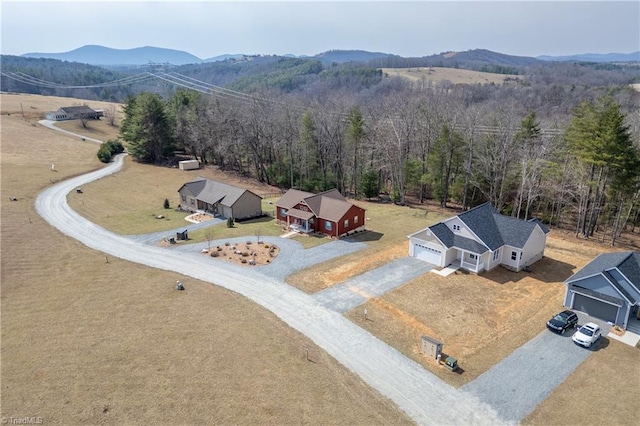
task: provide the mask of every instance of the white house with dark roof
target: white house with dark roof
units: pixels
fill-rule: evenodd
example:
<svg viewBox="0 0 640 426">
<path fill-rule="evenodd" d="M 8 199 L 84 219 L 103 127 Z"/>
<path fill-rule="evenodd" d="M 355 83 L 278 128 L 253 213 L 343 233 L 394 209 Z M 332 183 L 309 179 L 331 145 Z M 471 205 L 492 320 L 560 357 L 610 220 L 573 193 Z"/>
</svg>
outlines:
<svg viewBox="0 0 640 426">
<path fill-rule="evenodd" d="M 564 305 L 570 308 L 627 328 L 630 321 L 637 323 L 638 313 L 640 302 L 640 252 L 619 252 L 617 253 L 602 253 L 564 282 L 567 286 L 565 294 Z"/>
<path fill-rule="evenodd" d="M 244 220 L 252 218 L 259 217 L 263 215 L 261 203 L 262 198 L 249 190 L 237 187 L 203 177 L 199 177 L 195 180 L 184 184 L 178 191 L 180 195 L 180 205 L 183 210 L 191 211 L 195 212 L 200 211 L 227 218 L 231 217 L 237 220 Z"/>
<path fill-rule="evenodd" d="M 486 203 L 409 235 L 409 255 L 441 267 L 459 263 L 460 268 L 477 273 L 490 270 L 498 266 L 503 266 L 510 270 L 519 271 L 532 264 L 543 257 L 546 241 L 546 236 L 549 232 L 548 228 L 536 219 L 525 221 L 500 214 L 490 204 Z"/>
<path fill-rule="evenodd" d="M 49 120 L 58 121 L 71 120 L 84 118 L 85 119 L 98 119 L 103 116 L 104 116 L 104 112 L 101 110 L 95 110 L 85 105 L 80 106 L 61 107 L 57 111 L 47 112 L 44 117 Z"/>
</svg>

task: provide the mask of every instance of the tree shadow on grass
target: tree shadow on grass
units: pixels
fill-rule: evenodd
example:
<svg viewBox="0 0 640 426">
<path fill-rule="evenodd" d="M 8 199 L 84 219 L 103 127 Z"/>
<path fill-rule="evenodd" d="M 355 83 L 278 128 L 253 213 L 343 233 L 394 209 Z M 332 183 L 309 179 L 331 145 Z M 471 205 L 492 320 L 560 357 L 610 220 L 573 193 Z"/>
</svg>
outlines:
<svg viewBox="0 0 640 426">
<path fill-rule="evenodd" d="M 366 231 L 356 234 L 343 238 L 344 241 L 357 242 L 364 242 L 379 241 L 384 234 L 374 231 L 366 230 Z"/>
</svg>

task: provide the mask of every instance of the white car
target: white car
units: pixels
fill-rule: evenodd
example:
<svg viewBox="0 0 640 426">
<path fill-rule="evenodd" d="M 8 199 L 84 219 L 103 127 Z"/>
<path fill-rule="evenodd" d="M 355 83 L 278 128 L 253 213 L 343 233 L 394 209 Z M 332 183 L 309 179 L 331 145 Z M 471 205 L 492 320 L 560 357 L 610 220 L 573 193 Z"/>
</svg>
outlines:
<svg viewBox="0 0 640 426">
<path fill-rule="evenodd" d="M 580 327 L 574 334 L 572 337 L 572 339 L 575 343 L 588 348 L 590 347 L 600 339 L 601 335 L 601 330 L 599 326 L 595 323 L 589 322 Z"/>
</svg>

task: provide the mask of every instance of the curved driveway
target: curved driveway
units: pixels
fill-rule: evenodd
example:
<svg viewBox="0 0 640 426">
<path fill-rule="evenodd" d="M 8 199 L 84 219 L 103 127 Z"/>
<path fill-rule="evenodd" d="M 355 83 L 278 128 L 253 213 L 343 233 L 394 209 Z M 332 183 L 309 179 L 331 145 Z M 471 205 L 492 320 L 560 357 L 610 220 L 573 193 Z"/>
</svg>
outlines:
<svg viewBox="0 0 640 426">
<path fill-rule="evenodd" d="M 78 187 L 119 171 L 122 167 L 123 155 L 119 155 L 106 168 L 61 182 L 40 193 L 36 200 L 36 209 L 45 220 L 63 233 L 76 239 L 89 247 L 119 258 L 160 269 L 173 271 L 226 288 L 245 296 L 269 310 L 289 325 L 307 336 L 323 349 L 374 388 L 394 402 L 419 424 L 498 424 L 504 422 L 490 406 L 469 393 L 458 391 L 397 351 L 337 313 L 324 307 L 310 296 L 278 280 L 257 273 L 212 263 L 205 256 L 168 250 L 135 241 L 108 231 L 90 222 L 71 209 L 66 200 L 67 194 Z"/>
</svg>

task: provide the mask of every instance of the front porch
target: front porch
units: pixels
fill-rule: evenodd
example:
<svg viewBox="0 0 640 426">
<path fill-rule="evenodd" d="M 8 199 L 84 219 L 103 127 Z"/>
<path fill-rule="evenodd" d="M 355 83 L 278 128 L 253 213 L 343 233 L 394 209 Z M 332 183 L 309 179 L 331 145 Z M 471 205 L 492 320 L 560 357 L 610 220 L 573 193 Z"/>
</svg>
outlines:
<svg viewBox="0 0 640 426">
<path fill-rule="evenodd" d="M 313 225 L 314 217 L 313 213 L 297 209 L 291 209 L 286 213 L 287 223 L 287 228 L 301 233 L 310 233 L 314 231 Z"/>
<path fill-rule="evenodd" d="M 485 264 L 481 261 L 482 255 L 459 249 L 456 259 L 460 261 L 460 268 L 468 271 L 474 273 L 479 273 L 485 269 Z"/>
</svg>

